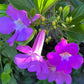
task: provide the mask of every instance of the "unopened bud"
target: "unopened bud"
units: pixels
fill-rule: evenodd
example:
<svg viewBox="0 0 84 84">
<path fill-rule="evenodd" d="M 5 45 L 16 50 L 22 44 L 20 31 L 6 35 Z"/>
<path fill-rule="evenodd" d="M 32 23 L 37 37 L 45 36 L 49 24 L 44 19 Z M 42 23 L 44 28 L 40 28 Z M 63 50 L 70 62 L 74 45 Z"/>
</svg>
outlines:
<svg viewBox="0 0 84 84">
<path fill-rule="evenodd" d="M 47 37 L 45 41 L 46 43 L 47 45 L 49 41 Z"/>
<path fill-rule="evenodd" d="M 39 29 L 39 31 L 40 33 L 41 29 Z"/>
<path fill-rule="evenodd" d="M 67 24 L 69 22 L 69 18 L 67 16 L 66 21 Z"/>
<path fill-rule="evenodd" d="M 54 22 L 53 20 L 52 25 L 55 26 L 56 24 L 55 20 Z"/>
<path fill-rule="evenodd" d="M 41 18 L 43 23 L 44 21 L 45 23 L 45 17 L 42 16 Z"/>
<path fill-rule="evenodd" d="M 62 23 L 61 25 L 65 28 L 68 27 L 66 25 Z"/>
<path fill-rule="evenodd" d="M 60 13 L 62 10 L 62 6 L 60 6 L 59 9 Z"/>
<path fill-rule="evenodd" d="M 37 36 L 37 30 L 35 28 L 35 33 Z"/>
<path fill-rule="evenodd" d="M 57 19 L 58 22 L 60 20 L 60 16 L 58 16 Z"/>
<path fill-rule="evenodd" d="M 72 25 L 68 28 L 72 28 L 76 26 L 75 25 Z"/>
<path fill-rule="evenodd" d="M 72 16 L 70 16 L 70 23 L 72 20 Z"/>
<path fill-rule="evenodd" d="M 53 26 L 54 29 L 56 29 L 56 26 Z"/>
<path fill-rule="evenodd" d="M 49 36 L 48 38 L 49 42 L 51 40 L 51 36 Z"/>
</svg>

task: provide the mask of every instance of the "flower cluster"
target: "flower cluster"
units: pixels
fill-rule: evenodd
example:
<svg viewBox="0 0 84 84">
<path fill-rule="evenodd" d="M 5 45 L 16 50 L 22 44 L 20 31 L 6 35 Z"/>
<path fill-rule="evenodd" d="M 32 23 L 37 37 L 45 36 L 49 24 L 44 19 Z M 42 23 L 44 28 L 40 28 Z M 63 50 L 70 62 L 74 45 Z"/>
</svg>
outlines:
<svg viewBox="0 0 84 84">
<path fill-rule="evenodd" d="M 5 16 L 0 18 L 0 33 L 5 34 L 9 34 L 13 32 L 14 31 L 15 31 L 14 35 L 8 40 L 5 42 L 8 42 L 10 46 L 13 46 L 13 44 L 15 40 L 20 42 L 23 41 L 27 40 L 32 34 L 33 33 L 33 29 L 29 27 L 33 20 L 33 22 L 36 21 L 39 17 L 40 19 L 40 15 L 38 14 L 35 15 L 32 19 L 32 21 L 29 19 L 28 20 L 27 13 L 27 12 L 23 10 L 20 10 L 14 9 L 12 5 L 9 5 L 6 11 L 8 16 L 9 17 Z"/>
<path fill-rule="evenodd" d="M 48 79 L 49 82 L 56 81 L 57 84 L 63 84 L 65 82 L 67 84 L 71 84 L 72 79 L 71 78 L 70 73 L 72 72 L 72 68 L 77 69 L 81 66 L 83 62 L 83 58 L 82 56 L 78 54 L 79 50 L 78 45 L 76 43 L 72 43 L 68 44 L 66 40 L 64 38 L 61 40 L 62 41 L 58 43 L 55 48 L 56 52 L 51 52 L 47 54 L 47 56 L 48 60 L 43 59 L 43 56 L 42 58 L 41 53 L 44 41 L 45 35 L 45 31 L 43 30 L 39 32 L 37 36 L 33 46 L 32 48 L 26 45 L 27 46 L 22 46 L 18 45 L 17 47 L 17 51 L 18 50 L 26 54 L 17 54 L 15 57 L 15 62 L 17 66 L 21 69 L 25 69 L 27 68 L 29 72 L 36 72 L 36 75 L 39 80 L 44 80 Z"/>
<path fill-rule="evenodd" d="M 39 80 L 44 80 L 48 79 L 49 82 L 56 81 L 57 84 L 63 84 L 65 82 L 67 84 L 71 84 L 72 80 L 70 73 L 72 72 L 72 68 L 76 69 L 80 68 L 80 67 L 83 63 L 83 58 L 79 53 L 78 55 L 79 50 L 78 45 L 75 43 L 67 43 L 66 39 L 62 38 L 61 42 L 58 43 L 55 47 L 56 52 L 50 52 L 47 54 L 47 58 L 49 58 L 45 60 L 41 54 L 45 38 L 45 30 L 41 30 L 38 34 L 36 38 L 32 48 L 31 47 L 27 45 L 23 46 L 19 45 L 17 46 L 17 50 L 18 50 L 23 53 L 21 53 L 16 55 L 14 59 L 15 64 L 21 69 L 28 69 L 29 72 L 36 72 L 36 75 Z M 10 46 L 12 46 L 15 40 L 18 41 L 24 41 L 28 39 L 32 34 L 33 33 L 33 29 L 29 27 L 31 23 L 37 20 L 40 16 L 41 15 L 37 14 L 32 18 L 32 22 L 27 16 L 27 12 L 23 10 L 18 10 L 13 8 L 13 6 L 9 5 L 7 9 L 7 11 L 8 17 L 5 16 L 0 18 L 0 33 L 5 34 L 9 34 L 15 31 L 14 35 L 8 40 L 6 42 L 10 43 Z"/>
</svg>

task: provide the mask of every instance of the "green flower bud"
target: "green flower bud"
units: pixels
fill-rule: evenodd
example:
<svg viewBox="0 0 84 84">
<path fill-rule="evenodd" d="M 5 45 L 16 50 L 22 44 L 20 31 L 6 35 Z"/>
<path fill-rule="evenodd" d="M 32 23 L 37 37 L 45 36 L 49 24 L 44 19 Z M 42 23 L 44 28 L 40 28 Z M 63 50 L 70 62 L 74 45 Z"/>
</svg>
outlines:
<svg viewBox="0 0 84 84">
<path fill-rule="evenodd" d="M 53 26 L 53 29 L 56 29 L 56 26 Z"/>
<path fill-rule="evenodd" d="M 40 33 L 41 29 L 39 29 L 39 31 Z"/>
<path fill-rule="evenodd" d="M 60 6 L 59 9 L 60 13 L 62 10 L 62 6 Z"/>
<path fill-rule="evenodd" d="M 70 16 L 70 23 L 72 20 L 72 16 Z"/>
<path fill-rule="evenodd" d="M 45 17 L 42 16 L 41 18 L 43 23 L 44 21 L 45 23 Z"/>
<path fill-rule="evenodd" d="M 67 16 L 66 21 L 67 24 L 69 22 L 69 18 Z"/>
<path fill-rule="evenodd" d="M 57 19 L 58 22 L 60 20 L 60 16 L 58 16 Z"/>
<path fill-rule="evenodd" d="M 75 25 L 72 25 L 68 28 L 72 28 L 76 26 Z"/>
<path fill-rule="evenodd" d="M 67 26 L 66 25 L 62 23 L 61 25 L 65 28 L 67 28 Z"/>
<path fill-rule="evenodd" d="M 48 38 L 49 42 L 51 40 L 51 36 L 49 36 Z"/>
<path fill-rule="evenodd" d="M 52 26 L 55 26 L 56 24 L 56 22 L 54 20 L 52 23 Z"/>
<path fill-rule="evenodd" d="M 47 37 L 45 41 L 46 43 L 47 45 L 49 41 Z"/>
<path fill-rule="evenodd" d="M 37 36 L 37 30 L 35 28 L 35 33 Z"/>
</svg>

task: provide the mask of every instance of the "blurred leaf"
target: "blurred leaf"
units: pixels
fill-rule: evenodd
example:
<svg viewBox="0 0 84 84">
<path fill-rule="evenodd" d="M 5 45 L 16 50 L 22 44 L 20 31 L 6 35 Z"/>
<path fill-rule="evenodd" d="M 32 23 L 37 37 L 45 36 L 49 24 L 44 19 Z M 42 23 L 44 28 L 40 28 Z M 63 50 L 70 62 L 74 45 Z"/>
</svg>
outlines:
<svg viewBox="0 0 84 84">
<path fill-rule="evenodd" d="M 10 80 L 11 78 L 9 74 L 3 72 L 1 75 L 1 78 L 2 84 L 7 84 Z"/>
<path fill-rule="evenodd" d="M 77 24 L 81 22 L 84 18 L 84 4 L 82 5 L 81 5 L 74 9 L 70 14 L 73 18 L 73 19 L 71 23 L 72 24 Z"/>
<path fill-rule="evenodd" d="M 33 28 L 33 33 L 27 41 L 21 42 L 16 42 L 20 45 L 25 45 L 30 42 L 33 38 L 35 34 L 35 28 Z"/>
<path fill-rule="evenodd" d="M 49 10 L 53 5 L 55 5 L 58 0 L 46 0 L 48 1 L 45 0 L 46 3 L 43 9 L 42 15 L 43 14 Z"/>
<path fill-rule="evenodd" d="M 9 74 L 10 72 L 11 74 L 12 68 L 11 70 L 11 65 L 8 63 L 7 63 L 4 68 L 4 72 Z"/>
<path fill-rule="evenodd" d="M 53 16 L 49 18 L 50 23 L 51 22 L 57 19 L 56 18 L 56 17 Z"/>
<path fill-rule="evenodd" d="M 3 47 L 2 54 L 3 56 L 8 57 L 12 60 L 10 61 L 14 61 L 14 58 L 17 53 L 16 46 L 15 45 L 11 47 L 9 46 L 7 45 L 9 44 L 5 44 Z"/>
<path fill-rule="evenodd" d="M 8 6 L 9 5 L 1 4 L 0 5 L 0 17 L 7 16 L 6 10 Z"/>
<path fill-rule="evenodd" d="M 84 24 L 80 24 L 78 25 L 74 28 L 72 28 L 66 31 L 68 36 L 70 36 L 71 39 L 78 41 L 83 41 L 84 39 Z"/>
<path fill-rule="evenodd" d="M 79 0 L 69 0 L 74 7 L 78 7 L 79 5 L 84 4 Z"/>
<path fill-rule="evenodd" d="M 29 12 L 31 12 L 29 11 L 33 8 L 35 8 L 34 1 L 35 0 L 9 0 L 10 3 L 16 8 L 20 10 L 25 10 Z"/>
<path fill-rule="evenodd" d="M 8 84 L 17 84 L 17 82 L 15 78 L 13 77 L 12 76 Z"/>
<path fill-rule="evenodd" d="M 36 13 L 36 9 L 34 8 L 32 8 L 30 12 L 30 14 L 33 18 L 34 17 Z"/>
<path fill-rule="evenodd" d="M 70 9 L 69 5 L 68 5 L 64 7 L 63 12 L 63 17 L 65 20 L 65 18 L 69 13 L 69 9 Z"/>
</svg>

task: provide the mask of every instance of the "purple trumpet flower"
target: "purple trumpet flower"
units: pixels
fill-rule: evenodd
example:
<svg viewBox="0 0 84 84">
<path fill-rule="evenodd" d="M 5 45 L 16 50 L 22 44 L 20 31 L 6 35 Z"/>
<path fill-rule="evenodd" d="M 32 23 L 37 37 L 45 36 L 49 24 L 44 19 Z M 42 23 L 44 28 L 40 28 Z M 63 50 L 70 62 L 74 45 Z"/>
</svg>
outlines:
<svg viewBox="0 0 84 84">
<path fill-rule="evenodd" d="M 16 32 L 14 34 L 9 40 L 5 41 L 9 43 L 9 46 L 13 46 L 13 44 L 15 40 L 18 41 L 25 41 L 32 35 L 33 31 L 33 29 L 29 27 L 31 23 L 31 21 L 32 20 L 28 19 L 27 14 L 27 12 L 23 10 L 20 10 L 14 9 L 12 5 L 9 5 L 6 11 L 8 16 L 10 17 L 6 17 L 6 16 L 0 18 L 0 33 L 5 34 L 10 34 L 14 31 Z M 40 15 L 38 14 L 36 14 L 32 19 L 33 22 L 37 20 L 39 17 L 40 19 Z"/>
<path fill-rule="evenodd" d="M 71 76 L 70 75 L 65 73 L 62 71 L 56 71 L 56 66 L 51 64 L 50 64 L 48 60 L 46 60 L 46 63 L 48 67 L 49 72 L 47 73 L 45 73 L 41 72 L 41 73 L 37 75 L 37 78 L 40 80 L 44 80 L 48 79 L 49 82 L 56 81 L 56 84 L 64 84 L 64 82 L 67 84 L 71 84 L 72 80 Z"/>
<path fill-rule="evenodd" d="M 70 43 L 68 44 L 66 40 L 64 38 L 61 40 L 62 41 L 58 43 L 55 48 L 56 52 L 52 52 L 48 53 L 47 57 L 49 61 L 51 64 L 56 66 L 56 71 L 64 71 L 66 73 L 71 73 L 72 72 L 72 68 L 77 69 L 83 64 L 83 57 L 82 56 L 78 54 L 79 50 L 78 45 L 77 44 L 73 42 L 74 43 Z"/>
<path fill-rule="evenodd" d="M 26 54 L 18 54 L 16 55 L 14 60 L 16 65 L 21 69 L 26 69 L 27 67 L 28 71 L 33 72 L 37 72 L 37 74 L 41 74 L 40 73 L 42 70 L 45 74 L 46 72 L 47 74 L 48 70 L 45 60 L 44 62 L 42 55 L 41 57 L 41 53 L 44 41 L 45 37 L 45 30 L 43 30 L 39 32 L 35 40 L 34 44 L 32 48 L 30 46 L 24 45 L 26 46 L 22 46 L 18 45 L 17 47 L 17 51 L 18 50 Z"/>
</svg>

